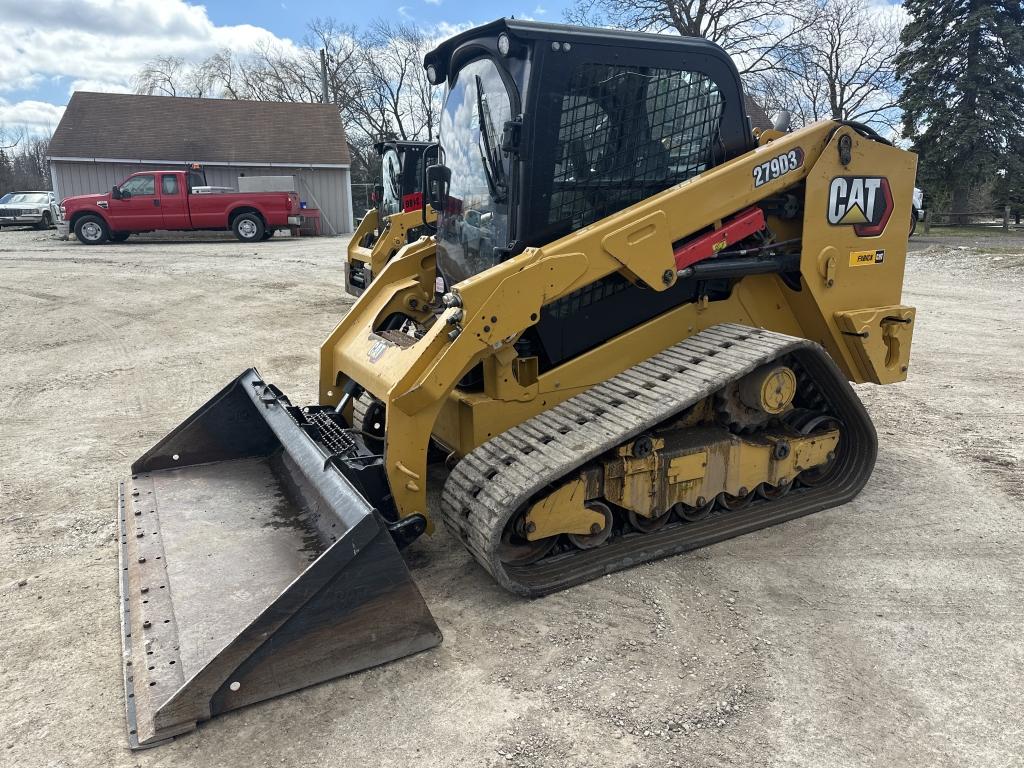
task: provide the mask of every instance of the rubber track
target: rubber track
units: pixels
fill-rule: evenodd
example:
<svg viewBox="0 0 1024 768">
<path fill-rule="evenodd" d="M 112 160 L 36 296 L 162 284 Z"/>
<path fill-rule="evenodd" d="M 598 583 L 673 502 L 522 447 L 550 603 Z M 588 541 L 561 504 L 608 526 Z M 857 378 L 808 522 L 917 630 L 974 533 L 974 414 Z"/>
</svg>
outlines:
<svg viewBox="0 0 1024 768">
<path fill-rule="evenodd" d="M 448 476 L 442 496 L 442 515 L 446 526 L 501 585 L 516 594 L 539 597 L 640 563 L 686 551 L 844 503 L 854 497 L 869 479 L 877 453 L 877 439 L 873 425 L 851 386 L 822 347 L 807 340 L 741 325 L 723 324 L 700 333 L 489 440 L 466 455 Z M 732 381 L 764 364 L 784 356 L 794 361 L 833 416 L 843 425 L 834 471 L 827 485 L 796 489 L 778 501 L 759 500 L 739 512 L 717 511 L 699 522 L 679 522 L 652 533 L 617 532 L 606 544 L 592 550 L 559 552 L 528 566 L 506 566 L 496 555 L 505 524 L 542 490 L 563 479 L 590 460 L 673 417 Z"/>
<path fill-rule="evenodd" d="M 372 402 L 372 398 L 368 395 L 364 394 L 353 400 L 353 413 L 352 426 L 360 430 L 362 429 L 369 407 Z"/>
</svg>

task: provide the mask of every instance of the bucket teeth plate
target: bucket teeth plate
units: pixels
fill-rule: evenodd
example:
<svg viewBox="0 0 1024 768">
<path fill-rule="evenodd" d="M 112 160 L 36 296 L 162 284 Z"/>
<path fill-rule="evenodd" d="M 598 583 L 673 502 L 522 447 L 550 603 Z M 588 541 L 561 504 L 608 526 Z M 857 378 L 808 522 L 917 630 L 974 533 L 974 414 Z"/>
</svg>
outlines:
<svg viewBox="0 0 1024 768">
<path fill-rule="evenodd" d="M 129 742 L 133 748 L 152 746 L 194 728 L 198 722 L 232 709 L 437 646 L 442 637 L 381 517 L 329 459 L 329 451 L 310 437 L 289 413 L 289 403 L 250 368 L 134 464 L 132 477 L 119 487 L 120 571 L 124 675 Z"/>
</svg>

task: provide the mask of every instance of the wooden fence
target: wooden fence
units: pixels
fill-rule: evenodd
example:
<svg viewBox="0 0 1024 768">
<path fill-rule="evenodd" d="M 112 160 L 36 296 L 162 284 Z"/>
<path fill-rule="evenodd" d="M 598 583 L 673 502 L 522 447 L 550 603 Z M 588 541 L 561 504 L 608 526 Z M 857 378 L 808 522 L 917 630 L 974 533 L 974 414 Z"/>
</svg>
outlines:
<svg viewBox="0 0 1024 768">
<path fill-rule="evenodd" d="M 929 234 L 931 226 L 967 226 L 990 227 L 1000 222 L 1000 214 L 992 211 L 942 211 L 924 210 L 924 234 Z M 1005 231 L 1009 231 L 1011 223 L 1011 210 L 1010 206 L 1005 206 L 1001 213 L 1001 228 Z M 975 223 L 956 221 L 958 219 L 981 218 L 984 217 L 988 221 Z M 1019 225 L 1019 214 L 1014 223 Z M 941 220 L 937 223 L 935 219 Z"/>
</svg>

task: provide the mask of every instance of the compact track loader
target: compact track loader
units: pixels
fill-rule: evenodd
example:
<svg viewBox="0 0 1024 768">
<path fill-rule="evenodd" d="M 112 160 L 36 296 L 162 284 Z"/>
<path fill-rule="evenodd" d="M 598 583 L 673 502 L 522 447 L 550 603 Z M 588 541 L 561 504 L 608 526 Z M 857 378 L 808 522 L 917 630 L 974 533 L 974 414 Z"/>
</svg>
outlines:
<svg viewBox="0 0 1024 768">
<path fill-rule="evenodd" d="M 426 164 L 436 160 L 438 144 L 429 142 L 393 140 L 374 144 L 374 148 L 381 158 L 382 172 L 382 184 L 374 189 L 375 207 L 367 211 L 349 242 L 346 266 L 346 289 L 349 294 L 358 296 L 391 258 L 404 246 L 429 233 L 436 218 L 435 211 L 424 203 L 423 182 Z"/>
<path fill-rule="evenodd" d="M 399 551 L 440 522 L 500 585 L 521 596 L 543 595 L 649 560 L 669 556 L 847 502 L 866 485 L 876 458 L 876 432 L 849 382 L 895 383 L 906 378 L 915 312 L 900 303 L 915 159 L 862 125 L 824 120 L 790 133 L 750 130 L 737 70 L 722 49 L 703 40 L 500 20 L 450 38 L 425 58 L 428 78 L 449 88 L 441 120 L 439 158 L 425 174 L 437 231 L 404 246 L 383 266 L 321 347 L 319 403 L 298 407 L 254 369 L 246 371 L 134 464 L 120 498 L 125 679 L 131 744 L 146 747 L 230 709 L 429 648 L 442 639 Z M 440 447 L 448 457 L 441 509 L 427 508 L 427 463 Z M 366 409 L 367 421 L 351 429 L 356 400 Z"/>
</svg>

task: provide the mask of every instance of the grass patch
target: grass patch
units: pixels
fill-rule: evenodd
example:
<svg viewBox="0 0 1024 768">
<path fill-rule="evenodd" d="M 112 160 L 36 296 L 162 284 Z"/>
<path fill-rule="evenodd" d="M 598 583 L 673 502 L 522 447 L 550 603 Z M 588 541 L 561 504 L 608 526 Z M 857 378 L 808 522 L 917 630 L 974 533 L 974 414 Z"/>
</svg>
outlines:
<svg viewBox="0 0 1024 768">
<path fill-rule="evenodd" d="M 932 226 L 926 236 L 923 224 L 919 222 L 916 235 L 932 238 L 954 238 L 961 239 L 978 238 L 1016 240 L 1024 240 L 1024 228 L 1018 229 L 1012 228 L 1008 231 L 1003 230 L 1001 225 L 985 226 Z"/>
</svg>

